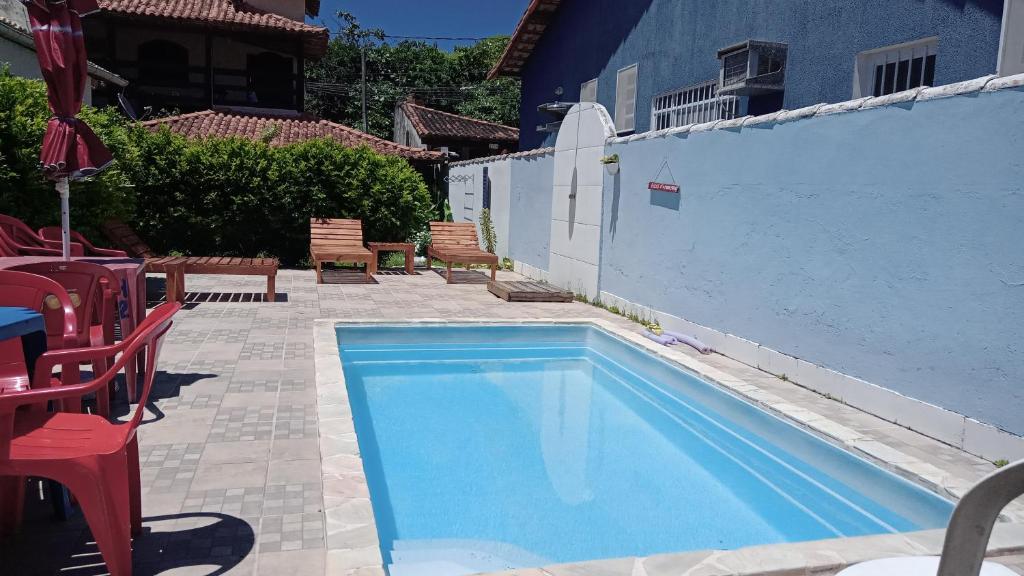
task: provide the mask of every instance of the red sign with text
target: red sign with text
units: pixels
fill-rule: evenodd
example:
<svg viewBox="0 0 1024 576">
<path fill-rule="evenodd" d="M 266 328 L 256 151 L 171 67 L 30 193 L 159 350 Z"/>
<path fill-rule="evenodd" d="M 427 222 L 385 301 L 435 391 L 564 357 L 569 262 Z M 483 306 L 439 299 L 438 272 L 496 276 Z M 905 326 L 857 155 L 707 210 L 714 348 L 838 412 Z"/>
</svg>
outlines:
<svg viewBox="0 0 1024 576">
<path fill-rule="evenodd" d="M 650 190 L 663 191 L 663 192 L 678 193 L 679 191 L 679 186 L 674 184 L 670 184 L 654 182 L 649 182 L 648 187 Z"/>
</svg>

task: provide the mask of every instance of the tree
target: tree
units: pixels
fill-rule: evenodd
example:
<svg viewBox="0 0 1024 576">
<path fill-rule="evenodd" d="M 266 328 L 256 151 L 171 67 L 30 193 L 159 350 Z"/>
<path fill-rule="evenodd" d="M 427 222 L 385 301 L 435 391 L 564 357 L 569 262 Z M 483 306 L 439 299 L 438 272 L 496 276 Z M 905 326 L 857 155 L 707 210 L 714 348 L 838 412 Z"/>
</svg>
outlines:
<svg viewBox="0 0 1024 576">
<path fill-rule="evenodd" d="M 338 12 L 344 26 L 330 43 L 325 57 L 307 68 L 307 110 L 319 116 L 355 127 L 362 128 L 361 93 L 361 51 L 366 50 L 367 69 L 368 133 L 389 139 L 392 134 L 394 106 L 413 93 L 433 108 L 509 125 L 518 126 L 519 79 L 486 80 L 486 75 L 502 53 L 509 39 L 506 35 L 484 39 L 471 46 L 459 47 L 448 53 L 435 45 L 419 41 L 386 42 L 383 30 L 362 28 L 351 14 Z"/>
</svg>

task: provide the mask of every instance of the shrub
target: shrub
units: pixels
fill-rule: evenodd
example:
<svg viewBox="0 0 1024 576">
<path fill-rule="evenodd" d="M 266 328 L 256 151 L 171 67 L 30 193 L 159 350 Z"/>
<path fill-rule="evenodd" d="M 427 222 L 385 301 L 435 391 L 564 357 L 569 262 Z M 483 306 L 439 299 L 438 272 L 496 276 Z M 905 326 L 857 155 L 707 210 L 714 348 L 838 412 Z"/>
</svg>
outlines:
<svg viewBox="0 0 1024 576">
<path fill-rule="evenodd" d="M 155 248 L 162 252 L 178 251 L 184 254 L 273 255 L 290 265 L 306 261 L 309 247 L 309 223 L 310 217 L 361 218 L 366 241 L 406 241 L 425 227 L 431 216 L 431 200 L 422 179 L 403 159 L 377 154 L 368 148 L 347 148 L 331 140 L 312 140 L 279 148 L 238 138 L 189 141 L 165 129 L 139 138 L 138 147 L 147 160 L 134 176 L 138 197 L 137 222 L 152 237 Z"/>
<path fill-rule="evenodd" d="M 5 67 L 0 72 L 0 191 L 0 213 L 18 216 L 34 228 L 60 224 L 59 199 L 54 189 L 54 183 L 43 178 L 39 166 L 39 153 L 49 114 L 44 82 L 12 76 Z M 97 110 L 86 107 L 81 115 L 104 142 L 118 160 L 114 166 L 96 176 L 71 183 L 70 217 L 73 227 L 90 237 L 99 238 L 98 225 L 108 218 L 130 216 L 134 207 L 134 194 L 123 168 L 137 162 L 137 156 L 132 149 L 130 133 L 135 129 L 129 126 L 115 110 Z"/>
<path fill-rule="evenodd" d="M 496 234 L 490 212 L 490 208 L 485 208 L 481 210 L 480 219 L 480 226 L 483 241 L 486 251 L 493 254 L 496 248 Z"/>
<path fill-rule="evenodd" d="M 165 129 L 153 132 L 127 122 L 113 109 L 84 108 L 82 114 L 115 155 L 115 165 L 93 178 L 71 184 L 72 226 L 92 238 L 102 240 L 97 227 L 108 218 L 129 220 L 159 253 L 238 256 L 278 256 L 284 264 L 301 264 L 308 258 L 310 217 L 361 218 L 366 241 L 406 241 L 422 232 L 431 218 L 432 201 L 422 177 L 403 159 L 379 154 L 367 148 L 347 148 L 332 140 L 316 140 L 280 147 L 237 138 L 188 140 Z M 38 169 L 38 153 L 49 112 L 43 82 L 12 77 L 5 73 L 0 74 L 0 212 L 23 218 L 32 226 L 59 224 L 59 203 L 52 184 L 42 178 Z"/>
</svg>

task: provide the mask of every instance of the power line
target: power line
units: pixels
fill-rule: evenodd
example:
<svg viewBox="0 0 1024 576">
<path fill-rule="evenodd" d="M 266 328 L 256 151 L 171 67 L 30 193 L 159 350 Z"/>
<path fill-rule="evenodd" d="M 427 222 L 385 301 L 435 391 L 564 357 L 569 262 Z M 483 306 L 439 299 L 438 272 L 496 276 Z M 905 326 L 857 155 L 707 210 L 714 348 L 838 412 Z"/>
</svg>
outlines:
<svg viewBox="0 0 1024 576">
<path fill-rule="evenodd" d="M 433 36 L 413 36 L 391 35 L 384 35 L 385 38 L 418 40 L 434 40 L 457 41 L 479 41 L 487 39 L 487 37 L 455 37 Z"/>
</svg>

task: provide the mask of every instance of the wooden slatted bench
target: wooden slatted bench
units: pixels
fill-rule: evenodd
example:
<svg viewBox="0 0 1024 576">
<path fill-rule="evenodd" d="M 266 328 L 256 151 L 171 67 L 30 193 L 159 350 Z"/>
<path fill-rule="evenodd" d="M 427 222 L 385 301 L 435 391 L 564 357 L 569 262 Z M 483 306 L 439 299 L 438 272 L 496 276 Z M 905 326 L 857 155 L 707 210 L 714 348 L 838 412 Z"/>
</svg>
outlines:
<svg viewBox="0 0 1024 576">
<path fill-rule="evenodd" d="M 464 264 L 468 270 L 472 264 L 485 264 L 490 266 L 491 276 L 492 281 L 496 280 L 498 257 L 480 248 L 476 228 L 472 222 L 430 222 L 431 244 L 427 249 L 427 266 L 429 270 L 432 266 L 432 260 L 435 258 L 445 263 L 447 270 L 446 278 L 448 284 L 452 283 L 452 266 L 456 263 Z"/>
<path fill-rule="evenodd" d="M 530 281 L 490 281 L 487 289 L 493 294 L 500 298 L 510 302 L 572 302 L 574 298 L 573 293 L 545 283 Z"/>
<path fill-rule="evenodd" d="M 145 259 L 146 272 L 167 274 L 167 300 L 183 302 L 185 297 L 185 274 L 236 275 L 255 275 L 267 277 L 266 301 L 273 303 L 276 299 L 276 276 L 279 265 L 278 259 L 271 258 L 219 257 L 182 257 L 158 256 L 128 225 L 118 221 L 109 221 L 101 227 L 110 240 L 127 252 L 130 256 Z"/>
<path fill-rule="evenodd" d="M 374 254 L 364 246 L 361 221 L 354 219 L 340 219 L 310 218 L 310 252 L 316 271 L 317 283 L 323 283 L 322 270 L 322 262 L 352 262 L 365 265 L 365 281 L 371 282 L 376 262 L 371 263 Z"/>
</svg>

